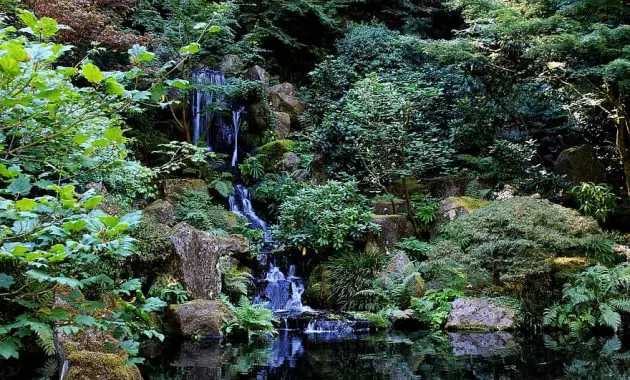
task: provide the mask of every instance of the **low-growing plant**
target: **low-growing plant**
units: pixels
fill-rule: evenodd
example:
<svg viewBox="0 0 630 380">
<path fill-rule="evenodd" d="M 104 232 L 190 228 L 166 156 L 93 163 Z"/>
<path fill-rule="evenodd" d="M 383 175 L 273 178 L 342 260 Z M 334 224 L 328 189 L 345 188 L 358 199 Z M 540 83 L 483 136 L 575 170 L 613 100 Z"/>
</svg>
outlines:
<svg viewBox="0 0 630 380">
<path fill-rule="evenodd" d="M 451 310 L 451 303 L 454 299 L 463 295 L 463 292 L 448 288 L 440 290 L 430 289 L 426 295 L 421 298 L 412 298 L 411 303 L 411 307 L 417 312 L 420 319 L 435 329 L 442 327 L 446 321 L 448 315 Z"/>
<path fill-rule="evenodd" d="M 218 235 L 225 235 L 231 228 L 225 209 L 212 203 L 212 199 L 207 192 L 197 191 L 188 191 L 177 199 L 176 212 L 176 219 L 186 222 L 196 228 Z"/>
<path fill-rule="evenodd" d="M 627 262 L 611 268 L 602 265 L 598 265 L 588 268 L 577 276 L 573 282 L 565 284 L 563 291 L 563 301 L 553 306 L 545 311 L 543 321 L 545 325 L 569 330 L 574 333 L 586 332 L 597 327 L 607 327 L 617 331 L 622 325 L 622 314 L 630 313 L 630 267 Z"/>
<path fill-rule="evenodd" d="M 149 295 L 157 297 L 169 304 L 182 304 L 186 302 L 190 299 L 190 296 L 182 284 L 176 279 L 167 275 L 161 276 L 154 282 L 149 291 Z"/>
<path fill-rule="evenodd" d="M 225 321 L 223 328 L 227 336 L 243 334 L 250 340 L 255 335 L 263 339 L 268 334 L 275 335 L 277 332 L 273 324 L 275 319 L 272 311 L 264 304 L 252 304 L 250 300 L 246 297 L 241 297 L 238 306 L 234 306 L 226 299 L 223 300 L 234 314 L 234 319 L 230 321 Z"/>
<path fill-rule="evenodd" d="M 428 256 L 429 251 L 434 247 L 429 243 L 419 240 L 415 238 L 405 238 L 396 244 L 396 248 L 401 250 L 408 254 L 409 257 L 413 260 L 425 260 Z"/>
<path fill-rule="evenodd" d="M 617 205 L 617 198 L 610 186 L 606 184 L 582 183 L 581 185 L 573 187 L 571 191 L 572 194 L 578 203 L 580 211 L 586 215 L 591 216 L 603 222 L 605 222 L 610 213 L 614 211 Z"/>
<path fill-rule="evenodd" d="M 250 183 L 254 182 L 263 178 L 265 172 L 262 164 L 256 156 L 248 156 L 239 167 L 242 176 L 246 183 Z"/>
</svg>

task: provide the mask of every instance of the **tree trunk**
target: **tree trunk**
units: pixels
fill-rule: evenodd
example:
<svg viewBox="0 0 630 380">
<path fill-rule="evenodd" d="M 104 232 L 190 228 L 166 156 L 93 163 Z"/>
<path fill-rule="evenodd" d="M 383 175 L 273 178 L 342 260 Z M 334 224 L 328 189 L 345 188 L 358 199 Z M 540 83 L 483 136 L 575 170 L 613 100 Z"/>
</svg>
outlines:
<svg viewBox="0 0 630 380">
<path fill-rule="evenodd" d="M 616 144 L 618 152 L 619 152 L 625 176 L 625 181 L 627 194 L 630 196 L 630 153 L 626 145 L 625 136 L 625 128 L 624 123 L 620 120 L 617 124 L 616 140 Z"/>
</svg>

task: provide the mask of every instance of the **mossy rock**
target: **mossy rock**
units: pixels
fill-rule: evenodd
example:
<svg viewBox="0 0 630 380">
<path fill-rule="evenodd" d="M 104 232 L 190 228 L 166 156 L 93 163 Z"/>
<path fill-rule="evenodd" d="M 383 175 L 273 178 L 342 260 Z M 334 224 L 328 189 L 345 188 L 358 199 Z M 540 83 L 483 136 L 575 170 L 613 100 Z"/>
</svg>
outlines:
<svg viewBox="0 0 630 380">
<path fill-rule="evenodd" d="M 257 149 L 257 156 L 260 161 L 266 170 L 271 171 L 275 170 L 278 163 L 281 161 L 284 154 L 290 152 L 295 149 L 296 143 L 291 140 L 286 139 L 284 140 L 276 140 L 268 143 L 262 146 Z"/>
<path fill-rule="evenodd" d="M 193 300 L 184 304 L 176 305 L 170 305 L 167 311 L 169 319 L 173 325 L 174 331 L 179 336 L 189 339 L 196 339 L 203 338 L 204 340 L 213 339 L 221 339 L 223 336 L 222 327 L 225 320 L 229 320 L 233 318 L 233 314 L 224 303 L 218 300 Z"/>
</svg>

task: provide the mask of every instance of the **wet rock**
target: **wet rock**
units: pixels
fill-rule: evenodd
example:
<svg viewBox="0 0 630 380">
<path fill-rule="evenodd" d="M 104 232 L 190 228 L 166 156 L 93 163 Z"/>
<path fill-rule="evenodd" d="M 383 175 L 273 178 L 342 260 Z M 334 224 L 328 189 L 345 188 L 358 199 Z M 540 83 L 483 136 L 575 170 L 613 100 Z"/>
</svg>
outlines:
<svg viewBox="0 0 630 380">
<path fill-rule="evenodd" d="M 222 59 L 220 66 L 220 70 L 227 74 L 233 74 L 242 71 L 244 67 L 242 60 L 239 55 L 231 54 L 226 54 Z"/>
<path fill-rule="evenodd" d="M 248 79 L 261 82 L 263 86 L 263 88 L 266 88 L 269 84 L 269 74 L 260 66 L 256 65 L 247 70 L 247 71 L 245 75 L 247 79 Z"/>
<path fill-rule="evenodd" d="M 184 304 L 174 305 L 170 305 L 168 309 L 168 317 L 172 324 L 175 334 L 190 339 L 201 340 L 220 340 L 223 336 L 222 329 L 223 321 L 233 318 L 233 315 L 224 303 L 218 300 L 194 300 Z"/>
<path fill-rule="evenodd" d="M 193 179 L 179 178 L 177 179 L 168 179 L 164 180 L 162 184 L 164 197 L 165 198 L 170 201 L 174 201 L 179 197 L 189 191 L 202 191 L 200 192 L 208 191 L 208 185 L 204 180 L 200 179 Z"/>
<path fill-rule="evenodd" d="M 510 333 L 503 331 L 498 332 L 480 333 L 466 333 L 452 332 L 448 333 L 453 353 L 456 356 L 488 356 L 496 354 L 500 354 L 505 351 L 517 347 L 513 337 Z"/>
<path fill-rule="evenodd" d="M 55 330 L 55 338 L 60 357 L 68 361 L 68 371 L 64 379 L 75 380 L 133 380 L 142 379 L 139 369 L 134 365 L 127 365 L 128 356 L 125 350 L 121 348 L 118 341 L 111 334 L 93 328 L 89 328 L 77 334 L 66 334 L 60 330 Z"/>
<path fill-rule="evenodd" d="M 448 317 L 446 327 L 447 329 L 464 330 L 479 330 L 484 331 L 501 330 L 505 330 L 514 328 L 516 324 L 516 311 L 511 308 L 497 305 L 490 300 L 482 298 L 458 298 L 451 303 L 451 311 Z"/>
<path fill-rule="evenodd" d="M 279 164 L 281 169 L 285 170 L 286 171 L 292 171 L 298 168 L 301 163 L 301 160 L 299 156 L 292 152 L 288 152 L 284 154 L 283 153 L 282 159 L 281 159 Z"/>
<path fill-rule="evenodd" d="M 175 252 L 172 256 L 169 266 L 173 275 L 183 284 L 194 299 L 211 299 L 221 292 L 221 277 L 218 265 L 220 257 L 248 252 L 248 241 L 246 237 L 239 235 L 232 235 L 227 237 L 219 236 L 214 236 L 208 233 L 194 228 L 186 223 L 178 223 L 172 230 L 171 240 L 173 243 Z"/>
<path fill-rule="evenodd" d="M 373 202 L 374 214 L 381 215 L 389 215 L 400 214 L 406 211 L 406 202 L 402 199 L 397 198 L 392 200 L 376 200 Z"/>
<path fill-rule="evenodd" d="M 172 203 L 162 199 L 161 199 L 154 202 L 148 206 L 143 210 L 143 215 L 154 219 L 158 223 L 168 225 L 172 225 L 175 221 L 175 207 Z"/>
<path fill-rule="evenodd" d="M 275 122 L 274 131 L 278 139 L 286 139 L 290 133 L 291 129 L 291 118 L 289 114 L 284 112 L 273 111 L 275 116 Z"/>
<path fill-rule="evenodd" d="M 554 168 L 557 173 L 566 175 L 567 179 L 576 186 L 583 182 L 588 182 L 601 183 L 605 182 L 605 169 L 603 165 L 598 159 L 593 146 L 585 144 L 580 146 L 567 149 L 561 152 L 554 164 Z"/>
<path fill-rule="evenodd" d="M 380 230 L 377 237 L 372 239 L 367 244 L 365 249 L 369 250 L 392 251 L 397 243 L 402 239 L 413 236 L 415 231 L 411 222 L 404 215 L 373 215 L 370 221 L 380 226 Z"/>
<path fill-rule="evenodd" d="M 273 86 L 269 90 L 269 100 L 275 110 L 286 113 L 290 116 L 291 122 L 296 122 L 299 116 L 304 110 L 306 106 L 305 102 L 299 99 L 297 91 L 293 85 L 289 83 L 284 83 Z"/>
</svg>

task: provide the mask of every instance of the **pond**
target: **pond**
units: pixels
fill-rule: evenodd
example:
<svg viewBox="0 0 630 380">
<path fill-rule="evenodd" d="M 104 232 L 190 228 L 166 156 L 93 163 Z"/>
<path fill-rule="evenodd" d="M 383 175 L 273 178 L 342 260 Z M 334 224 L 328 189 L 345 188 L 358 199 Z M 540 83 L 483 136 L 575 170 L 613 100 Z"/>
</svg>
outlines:
<svg viewBox="0 0 630 380">
<path fill-rule="evenodd" d="M 434 332 L 374 334 L 352 334 L 341 336 L 330 334 L 311 334 L 281 331 L 278 336 L 262 342 L 202 345 L 189 342 L 171 346 L 172 351 L 161 353 L 141 367 L 146 379 L 381 379 L 604 379 L 630 379 L 630 355 L 619 338 L 592 338 L 579 340 L 564 336 L 543 336 L 527 339 L 518 338 L 506 332 L 488 333 L 454 333 Z"/>
</svg>

